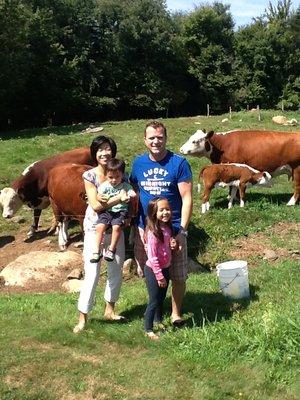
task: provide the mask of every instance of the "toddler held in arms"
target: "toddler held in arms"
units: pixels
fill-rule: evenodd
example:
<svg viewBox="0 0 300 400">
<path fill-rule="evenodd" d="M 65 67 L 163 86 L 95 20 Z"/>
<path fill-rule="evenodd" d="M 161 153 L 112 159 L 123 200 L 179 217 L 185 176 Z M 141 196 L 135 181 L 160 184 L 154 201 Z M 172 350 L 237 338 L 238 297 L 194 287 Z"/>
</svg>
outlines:
<svg viewBox="0 0 300 400">
<path fill-rule="evenodd" d="M 103 235 L 110 226 L 112 229 L 111 243 L 110 244 L 104 253 L 104 259 L 108 261 L 113 261 L 114 259 L 117 243 L 120 237 L 126 219 L 130 218 L 129 211 L 129 207 L 130 199 L 136 196 L 136 194 L 130 184 L 124 181 L 125 164 L 123 160 L 112 158 L 107 163 L 105 176 L 106 180 L 98 187 L 98 201 L 103 204 L 104 204 L 112 197 L 119 195 L 121 203 L 119 203 L 105 210 L 98 212 L 98 221 L 96 228 L 95 244 L 90 262 L 97 263 L 103 256 Z"/>
</svg>

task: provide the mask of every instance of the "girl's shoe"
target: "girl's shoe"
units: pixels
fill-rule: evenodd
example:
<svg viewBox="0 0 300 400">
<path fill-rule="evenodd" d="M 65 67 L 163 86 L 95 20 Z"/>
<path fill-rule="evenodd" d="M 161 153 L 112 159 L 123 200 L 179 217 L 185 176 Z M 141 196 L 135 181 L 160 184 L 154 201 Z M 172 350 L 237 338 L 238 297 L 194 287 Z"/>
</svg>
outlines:
<svg viewBox="0 0 300 400">
<path fill-rule="evenodd" d="M 115 251 L 112 251 L 108 248 L 105 252 L 104 260 L 105 258 L 105 260 L 110 262 L 114 260 L 115 256 Z"/>
<path fill-rule="evenodd" d="M 103 256 L 101 252 L 96 252 L 92 254 L 92 258 L 90 260 L 91 263 L 98 263 L 102 257 Z"/>
<path fill-rule="evenodd" d="M 145 336 L 152 340 L 159 340 L 159 336 L 154 333 L 153 331 L 148 331 L 150 332 L 145 332 Z"/>
</svg>

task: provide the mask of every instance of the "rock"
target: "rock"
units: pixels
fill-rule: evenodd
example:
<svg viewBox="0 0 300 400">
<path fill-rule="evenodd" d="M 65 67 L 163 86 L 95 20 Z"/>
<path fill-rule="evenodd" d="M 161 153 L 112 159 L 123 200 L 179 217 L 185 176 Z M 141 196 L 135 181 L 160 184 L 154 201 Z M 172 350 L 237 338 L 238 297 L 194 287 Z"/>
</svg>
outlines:
<svg viewBox="0 0 300 400">
<path fill-rule="evenodd" d="M 195 261 L 190 258 L 188 258 L 188 272 L 207 272 L 207 270 L 199 263 Z"/>
<path fill-rule="evenodd" d="M 272 120 L 273 122 L 280 125 L 295 126 L 299 123 L 298 122 L 295 118 L 293 118 L 289 120 L 284 116 L 276 116 L 272 118 Z"/>
<path fill-rule="evenodd" d="M 20 216 L 15 216 L 11 218 L 11 221 L 15 223 L 19 223 L 20 224 L 25 222 L 26 220 L 24 217 Z"/>
<path fill-rule="evenodd" d="M 275 251 L 268 249 L 266 249 L 263 251 L 264 255 L 263 259 L 265 260 L 269 260 L 272 261 L 277 259 L 278 257 L 278 256 Z"/>
<path fill-rule="evenodd" d="M 83 248 L 84 243 L 82 242 L 84 241 L 80 241 L 78 242 L 74 242 L 73 245 L 75 248 Z"/>
<path fill-rule="evenodd" d="M 221 120 L 222 123 L 226 123 L 230 121 L 229 120 L 228 118 L 225 118 Z"/>
<path fill-rule="evenodd" d="M 33 286 L 37 283 L 47 283 L 52 280 L 59 279 L 65 270 L 77 264 L 82 264 L 82 256 L 74 251 L 59 252 L 43 251 L 34 251 L 20 256 L 14 261 L 10 263 L 2 270 L 0 274 L 4 279 L 7 286 L 24 286 L 28 287 Z"/>
<path fill-rule="evenodd" d="M 102 127 L 89 127 L 87 128 L 80 133 L 82 134 L 86 134 L 97 133 L 103 131 L 104 128 Z"/>
<path fill-rule="evenodd" d="M 126 259 L 123 265 L 123 274 L 124 276 L 135 275 L 137 270 L 137 266 L 135 260 L 131 258 L 127 259 Z"/>
<path fill-rule="evenodd" d="M 82 279 L 83 277 L 83 273 L 81 269 L 77 268 L 73 269 L 67 276 L 67 278 L 68 280 L 73 279 Z"/>
<path fill-rule="evenodd" d="M 71 279 L 66 281 L 62 284 L 62 288 L 67 292 L 72 293 L 76 293 L 80 292 L 83 280 L 75 279 Z"/>
</svg>

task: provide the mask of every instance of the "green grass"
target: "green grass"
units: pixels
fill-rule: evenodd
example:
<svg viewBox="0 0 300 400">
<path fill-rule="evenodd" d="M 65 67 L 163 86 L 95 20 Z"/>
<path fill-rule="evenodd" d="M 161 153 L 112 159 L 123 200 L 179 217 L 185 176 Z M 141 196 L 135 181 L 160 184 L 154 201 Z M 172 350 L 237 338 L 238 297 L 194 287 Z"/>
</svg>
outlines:
<svg viewBox="0 0 300 400">
<path fill-rule="evenodd" d="M 105 399 L 159 399 L 228 400 L 236 399 L 257 400 L 295 400 L 299 398 L 299 259 L 292 257 L 288 251 L 299 250 L 299 230 L 300 214 L 299 207 L 289 207 L 285 205 L 292 192 L 291 182 L 281 176 L 270 189 L 253 189 L 248 191 L 244 210 L 236 206 L 229 212 L 226 208 L 226 191 L 213 190 L 210 213 L 201 216 L 199 194 L 194 193 L 195 204 L 189 236 L 189 253 L 212 270 L 218 262 L 228 260 L 238 241 L 258 236 L 267 239 L 274 249 L 286 249 L 286 255 L 273 262 L 264 261 L 258 253 L 248 258 L 251 301 L 230 302 L 221 295 L 215 273 L 194 274 L 189 277 L 184 305 L 184 314 L 188 321 L 187 328 L 174 331 L 166 315 L 167 331 L 158 343 L 149 342 L 143 335 L 143 314 L 147 299 L 143 280 L 135 279 L 124 283 L 117 309 L 127 317 L 130 322 L 120 325 L 103 321 L 103 280 L 98 290 L 97 303 L 91 314 L 87 330 L 77 336 L 72 333 L 76 318 L 77 294 L 0 294 L 0 400 Z M 81 126 L 29 130 L 3 134 L 0 149 L 0 185 L 5 187 L 31 162 L 57 152 L 84 145 L 89 145 L 93 136 L 80 134 Z M 279 112 L 263 111 L 261 123 L 253 113 L 235 113 L 225 128 L 220 121 L 227 116 L 183 118 L 164 120 L 168 128 L 169 146 L 174 152 L 198 127 L 217 130 L 240 128 L 282 129 L 293 130 L 288 127 L 273 126 L 270 119 Z M 104 122 L 104 133 L 115 138 L 118 144 L 119 156 L 124 157 L 129 168 L 134 156 L 144 150 L 142 137 L 145 121 Z M 1 219 L 0 224 L 0 238 L 14 234 L 20 226 Z M 194 177 L 207 160 L 190 158 Z M 31 213 L 25 209 L 20 212 L 29 224 L 31 220 Z M 43 221 L 50 221 L 51 212 L 43 212 Z M 170 311 L 170 297 L 166 302 L 166 310 Z M 294 113 L 287 116 L 300 119 L 300 115 Z M 293 229 L 288 229 L 290 222 Z"/>
</svg>

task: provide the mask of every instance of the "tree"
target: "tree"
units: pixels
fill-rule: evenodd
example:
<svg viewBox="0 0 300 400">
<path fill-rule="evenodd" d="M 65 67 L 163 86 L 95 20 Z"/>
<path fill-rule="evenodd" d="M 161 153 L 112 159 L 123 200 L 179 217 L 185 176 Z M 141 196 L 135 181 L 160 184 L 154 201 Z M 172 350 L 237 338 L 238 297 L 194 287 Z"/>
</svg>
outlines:
<svg viewBox="0 0 300 400">
<path fill-rule="evenodd" d="M 188 70 L 190 75 L 194 78 L 195 86 L 196 105 L 203 111 L 209 102 L 215 112 L 219 112 L 227 108 L 231 103 L 232 96 L 234 85 L 231 72 L 231 65 L 233 61 L 233 22 L 232 17 L 229 12 L 229 7 L 217 2 L 212 6 L 203 5 L 197 8 L 187 16 L 184 22 L 183 41 L 188 59 Z"/>
</svg>

